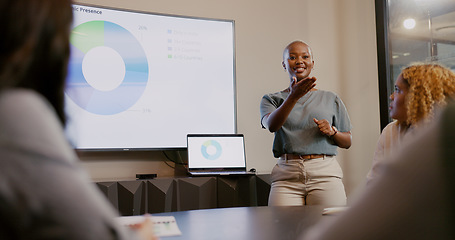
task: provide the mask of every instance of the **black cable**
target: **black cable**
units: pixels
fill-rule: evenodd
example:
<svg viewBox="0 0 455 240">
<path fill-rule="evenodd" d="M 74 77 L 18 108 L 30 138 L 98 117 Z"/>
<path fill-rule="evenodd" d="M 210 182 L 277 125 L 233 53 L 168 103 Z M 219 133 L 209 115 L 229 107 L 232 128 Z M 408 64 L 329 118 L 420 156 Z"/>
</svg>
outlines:
<svg viewBox="0 0 455 240">
<path fill-rule="evenodd" d="M 180 157 L 180 153 L 178 150 L 177 152 L 179 156 L 180 160 L 180 162 L 178 162 L 175 160 L 169 157 L 166 153 L 166 151 L 162 151 L 164 155 L 166 158 L 167 159 L 175 164 L 180 165 L 185 165 L 187 164 L 183 163 L 182 158 Z"/>
<path fill-rule="evenodd" d="M 163 162 L 168 166 L 173 169 L 175 169 L 175 166 L 172 166 L 166 161 Z"/>
</svg>

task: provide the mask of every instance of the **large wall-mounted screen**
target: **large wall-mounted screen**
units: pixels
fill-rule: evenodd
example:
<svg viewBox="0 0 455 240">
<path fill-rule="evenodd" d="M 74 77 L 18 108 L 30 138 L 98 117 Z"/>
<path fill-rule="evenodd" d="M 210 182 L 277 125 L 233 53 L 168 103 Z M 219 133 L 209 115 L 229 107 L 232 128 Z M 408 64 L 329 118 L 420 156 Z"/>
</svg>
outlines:
<svg viewBox="0 0 455 240">
<path fill-rule="evenodd" d="M 235 53 L 234 42 L 234 21 L 228 20 L 198 18 L 158 14 L 84 5 L 73 5 L 74 20 L 70 39 L 71 53 L 65 92 L 66 110 L 68 120 L 66 131 L 69 139 L 76 149 L 85 150 L 129 150 L 186 148 L 186 135 L 190 133 L 236 133 Z"/>
</svg>

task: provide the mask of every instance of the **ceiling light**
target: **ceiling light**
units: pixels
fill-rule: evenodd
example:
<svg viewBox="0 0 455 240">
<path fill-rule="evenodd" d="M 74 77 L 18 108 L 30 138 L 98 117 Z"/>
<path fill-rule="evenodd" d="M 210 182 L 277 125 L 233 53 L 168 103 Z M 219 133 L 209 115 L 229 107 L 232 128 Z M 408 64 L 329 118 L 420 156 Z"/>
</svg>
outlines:
<svg viewBox="0 0 455 240">
<path fill-rule="evenodd" d="M 410 18 L 407 19 L 403 21 L 403 26 L 407 29 L 413 29 L 416 25 L 416 23 L 414 19 Z"/>
</svg>

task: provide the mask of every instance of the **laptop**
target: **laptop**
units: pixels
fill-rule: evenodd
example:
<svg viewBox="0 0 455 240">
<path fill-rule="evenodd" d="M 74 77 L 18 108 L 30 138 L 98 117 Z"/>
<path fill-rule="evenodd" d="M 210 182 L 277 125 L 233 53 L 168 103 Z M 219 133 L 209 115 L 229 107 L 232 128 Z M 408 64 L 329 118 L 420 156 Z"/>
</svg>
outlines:
<svg viewBox="0 0 455 240">
<path fill-rule="evenodd" d="M 188 173 L 192 176 L 205 176 L 228 175 L 253 175 L 256 173 L 254 172 L 247 171 L 246 166 L 245 147 L 243 134 L 188 134 L 187 137 L 188 163 Z"/>
</svg>

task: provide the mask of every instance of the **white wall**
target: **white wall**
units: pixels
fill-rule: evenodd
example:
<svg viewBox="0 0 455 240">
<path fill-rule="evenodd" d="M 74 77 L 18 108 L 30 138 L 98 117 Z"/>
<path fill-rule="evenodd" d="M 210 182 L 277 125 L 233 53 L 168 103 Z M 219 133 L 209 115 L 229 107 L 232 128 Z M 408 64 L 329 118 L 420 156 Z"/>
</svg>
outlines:
<svg viewBox="0 0 455 240">
<path fill-rule="evenodd" d="M 289 42 L 298 39 L 308 42 L 312 47 L 315 57 L 315 69 L 314 74 L 317 78 L 317 88 L 334 91 L 339 94 L 348 109 L 353 126 L 353 146 L 348 150 L 341 150 L 339 159 L 345 174 L 345 182 L 348 194 L 363 183 L 364 178 L 370 166 L 376 142 L 380 132 L 376 49 L 374 0 L 288 0 L 274 1 L 252 0 L 247 1 L 241 0 L 222 1 L 218 0 L 128 0 L 77 0 L 76 2 L 159 13 L 235 20 L 236 37 L 237 105 L 238 132 L 245 134 L 246 142 L 248 167 L 257 169 L 259 173 L 269 173 L 276 162 L 270 151 L 274 135 L 260 128 L 259 104 L 261 97 L 266 93 L 282 90 L 288 86 L 288 78 L 281 66 L 282 50 Z M 133 178 L 135 173 L 143 172 L 156 173 L 160 177 L 179 175 L 182 171 L 175 171 L 165 163 L 166 158 L 162 152 L 146 152 L 138 153 L 128 152 L 126 153 L 88 153 L 80 154 L 83 165 L 95 180 L 119 178 Z M 178 158 L 178 154 L 170 153 L 172 158 Z"/>
</svg>

